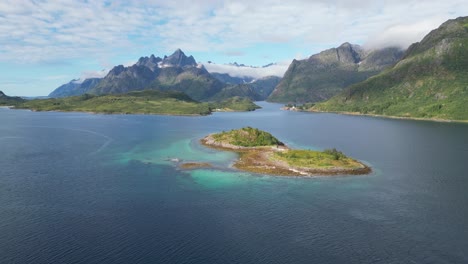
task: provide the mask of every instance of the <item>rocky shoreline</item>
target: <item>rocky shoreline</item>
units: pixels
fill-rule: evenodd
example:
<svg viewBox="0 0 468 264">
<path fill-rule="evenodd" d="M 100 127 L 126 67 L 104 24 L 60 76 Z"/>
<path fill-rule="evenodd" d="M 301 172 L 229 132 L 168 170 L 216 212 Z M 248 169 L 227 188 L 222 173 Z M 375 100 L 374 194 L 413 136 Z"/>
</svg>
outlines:
<svg viewBox="0 0 468 264">
<path fill-rule="evenodd" d="M 239 158 L 233 165 L 234 168 L 244 171 L 255 173 L 284 176 L 302 176 L 325 175 L 359 175 L 368 174 L 371 172 L 371 168 L 359 161 L 359 167 L 355 168 L 334 167 L 330 168 L 312 168 L 293 166 L 290 165 L 286 162 L 272 158 L 275 152 L 285 152 L 291 149 L 284 145 L 255 147 L 245 147 L 233 145 L 225 142 L 219 142 L 215 140 L 212 134 L 211 134 L 200 140 L 201 144 L 207 147 L 222 150 L 233 151 L 239 154 Z"/>
<path fill-rule="evenodd" d="M 364 116 L 373 117 L 402 120 L 428 121 L 435 122 L 448 123 L 452 122 L 453 123 L 468 123 L 468 120 L 445 119 L 439 118 L 426 118 L 418 117 L 400 116 L 396 116 L 377 114 L 365 114 L 360 112 L 338 111 L 331 111 L 309 110 L 302 110 L 298 108 L 292 107 L 285 107 L 287 106 L 280 108 L 280 110 L 289 111 L 299 112 L 322 113 L 329 113 L 346 115 L 359 116 Z"/>
</svg>

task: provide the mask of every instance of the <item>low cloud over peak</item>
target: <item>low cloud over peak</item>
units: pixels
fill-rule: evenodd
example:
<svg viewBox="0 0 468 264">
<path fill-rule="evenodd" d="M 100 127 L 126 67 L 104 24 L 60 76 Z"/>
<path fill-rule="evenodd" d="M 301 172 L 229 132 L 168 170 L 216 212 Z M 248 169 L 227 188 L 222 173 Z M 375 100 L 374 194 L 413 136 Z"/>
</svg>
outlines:
<svg viewBox="0 0 468 264">
<path fill-rule="evenodd" d="M 389 47 L 399 47 L 405 49 L 415 42 L 419 42 L 426 35 L 432 30 L 436 28 L 446 20 L 444 18 L 434 18 L 407 24 L 396 24 L 389 26 L 382 31 L 370 37 L 364 45 L 365 48 L 371 49 Z"/>
<path fill-rule="evenodd" d="M 223 64 L 207 63 L 203 64 L 206 69 L 210 72 L 215 73 L 226 73 L 234 77 L 252 77 L 256 79 L 268 76 L 274 76 L 283 77 L 284 74 L 289 66 L 290 62 L 282 62 L 280 63 L 272 64 L 265 67 L 240 66 L 233 64 Z"/>
</svg>

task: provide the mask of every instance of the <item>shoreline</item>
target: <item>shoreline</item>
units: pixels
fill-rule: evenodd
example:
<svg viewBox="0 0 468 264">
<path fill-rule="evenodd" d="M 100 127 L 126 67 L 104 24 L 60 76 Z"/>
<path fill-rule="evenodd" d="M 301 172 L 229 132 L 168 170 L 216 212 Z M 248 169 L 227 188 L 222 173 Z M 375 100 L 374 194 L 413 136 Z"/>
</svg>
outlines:
<svg viewBox="0 0 468 264">
<path fill-rule="evenodd" d="M 207 114 L 182 114 L 160 113 L 153 113 L 131 112 L 130 113 L 124 112 L 114 112 L 110 113 L 106 112 L 82 111 L 74 110 L 66 111 L 68 110 L 40 110 L 29 108 L 18 108 L 14 106 L 0 106 L 0 108 L 3 108 L 13 110 L 27 110 L 33 112 L 47 112 L 70 113 L 84 113 L 91 114 L 114 115 L 152 115 L 171 116 L 175 116 L 198 117 L 202 117 L 211 115 L 214 113 L 240 112 L 251 112 L 256 110 L 237 111 L 236 110 L 216 111 L 214 110 Z"/>
<path fill-rule="evenodd" d="M 358 112 L 350 112 L 328 111 L 319 111 L 315 110 L 313 111 L 305 111 L 305 112 L 326 113 L 331 113 L 347 115 L 354 116 L 362 116 L 375 117 L 393 119 L 402 120 L 423 121 L 428 121 L 442 123 L 460 123 L 467 124 L 468 120 L 454 120 L 450 119 L 430 118 L 406 117 L 398 116 L 379 115 L 377 114 L 365 114 Z"/>
<path fill-rule="evenodd" d="M 301 112 L 324 113 L 330 113 L 346 115 L 355 116 L 362 116 L 375 117 L 393 119 L 405 120 L 424 121 L 428 121 L 442 123 L 458 123 L 467 124 L 468 120 L 455 120 L 451 119 L 431 118 L 408 117 L 396 116 L 383 115 L 373 114 L 365 114 L 358 112 L 335 111 L 308 110 L 290 109 L 288 109 L 285 107 L 281 107 L 280 110 L 296 112 Z"/>
<path fill-rule="evenodd" d="M 199 140 L 201 144 L 206 147 L 219 150 L 236 152 L 239 156 L 232 166 L 239 170 L 253 173 L 266 174 L 280 176 L 310 176 L 319 175 L 323 176 L 340 175 L 362 175 L 371 173 L 372 171 L 370 167 L 356 160 L 356 162 L 360 164 L 360 168 L 345 168 L 341 167 L 327 168 L 317 168 L 297 167 L 288 165 L 287 162 L 272 159 L 275 152 L 283 152 L 291 149 L 285 145 L 258 147 L 246 147 L 236 146 L 226 143 L 216 142 L 213 137 L 213 133 Z"/>
<path fill-rule="evenodd" d="M 200 114 L 181 114 L 159 113 L 141 113 L 137 112 L 133 113 L 115 112 L 111 113 L 104 112 L 82 111 L 73 110 L 69 111 L 61 110 L 39 110 L 27 108 L 17 108 L 13 106 L 12 107 L 2 106 L 3 108 L 7 108 L 11 110 L 25 110 L 33 112 L 46 112 L 67 113 L 82 113 L 91 114 L 112 115 L 151 115 L 172 116 L 178 116 L 197 117 L 201 117 L 211 115 L 213 112 L 209 114 L 204 115 Z"/>
</svg>

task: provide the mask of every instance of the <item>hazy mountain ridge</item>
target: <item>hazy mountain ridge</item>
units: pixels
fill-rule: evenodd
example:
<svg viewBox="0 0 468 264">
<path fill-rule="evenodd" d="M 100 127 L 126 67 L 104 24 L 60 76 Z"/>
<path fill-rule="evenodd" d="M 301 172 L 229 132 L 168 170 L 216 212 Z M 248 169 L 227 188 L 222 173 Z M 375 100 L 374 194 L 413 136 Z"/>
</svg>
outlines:
<svg viewBox="0 0 468 264">
<path fill-rule="evenodd" d="M 267 101 L 278 102 L 295 102 L 299 103 L 310 102 L 317 102 L 326 100 L 337 94 L 349 85 L 362 81 L 376 74 L 382 70 L 394 64 L 404 53 L 397 48 L 387 48 L 367 51 L 358 45 L 354 45 L 346 42 L 336 48 L 326 50 L 311 56 L 307 59 L 303 60 L 293 60 L 281 81 L 269 97 Z"/>
<path fill-rule="evenodd" d="M 248 98 L 254 101 L 262 101 L 266 100 L 273 90 L 277 85 L 282 78 L 275 76 L 267 76 L 262 78 L 255 80 L 249 83 L 245 83 L 241 84 L 231 85 L 225 88 L 213 97 L 210 99 L 215 100 L 223 100 L 235 96 Z"/>
<path fill-rule="evenodd" d="M 402 59 L 392 67 L 377 75 L 361 83 L 355 84 L 328 101 L 317 105 L 312 109 L 323 111 L 340 111 L 419 118 L 436 118 L 445 119 L 468 120 L 468 78 L 467 74 L 468 70 L 468 17 L 461 17 L 446 22 L 425 36 L 423 40 L 410 46 Z"/>
<path fill-rule="evenodd" d="M 8 96 L 1 91 L 0 92 L 0 105 L 6 106 L 5 105 L 9 106 L 10 105 L 15 105 L 22 102 L 26 101 L 26 100 L 20 97 L 12 96 Z"/>
<path fill-rule="evenodd" d="M 72 96 L 76 95 L 80 95 L 86 93 L 91 89 L 97 85 L 101 79 L 102 78 L 88 78 L 81 82 L 81 81 L 77 80 L 73 80 L 66 84 L 62 85 L 49 94 L 49 97 L 55 97 L 53 98 Z"/>
</svg>

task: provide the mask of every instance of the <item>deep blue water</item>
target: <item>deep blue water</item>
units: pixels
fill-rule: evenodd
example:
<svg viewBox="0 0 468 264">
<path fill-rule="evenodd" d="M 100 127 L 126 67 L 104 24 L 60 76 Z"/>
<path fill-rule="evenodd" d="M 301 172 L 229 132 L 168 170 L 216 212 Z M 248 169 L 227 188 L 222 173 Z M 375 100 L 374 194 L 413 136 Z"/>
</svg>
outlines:
<svg viewBox="0 0 468 264">
<path fill-rule="evenodd" d="M 0 109 L 0 263 L 468 263 L 468 124 L 399 120 L 329 114 L 287 112 L 278 110 L 280 105 L 263 103 L 264 109 L 249 113 L 218 113 L 205 117 L 183 117 L 136 115 L 96 115 L 81 113 L 61 113 Z M 206 134 L 251 125 L 269 131 L 290 146 L 313 149 L 336 148 L 371 165 L 374 171 L 371 175 L 299 178 L 256 175 L 230 170 L 207 170 L 180 171 L 167 159 L 174 158 L 198 161 L 208 161 L 219 167 L 227 167 L 235 158 L 234 154 L 206 149 L 197 143 Z"/>
</svg>

